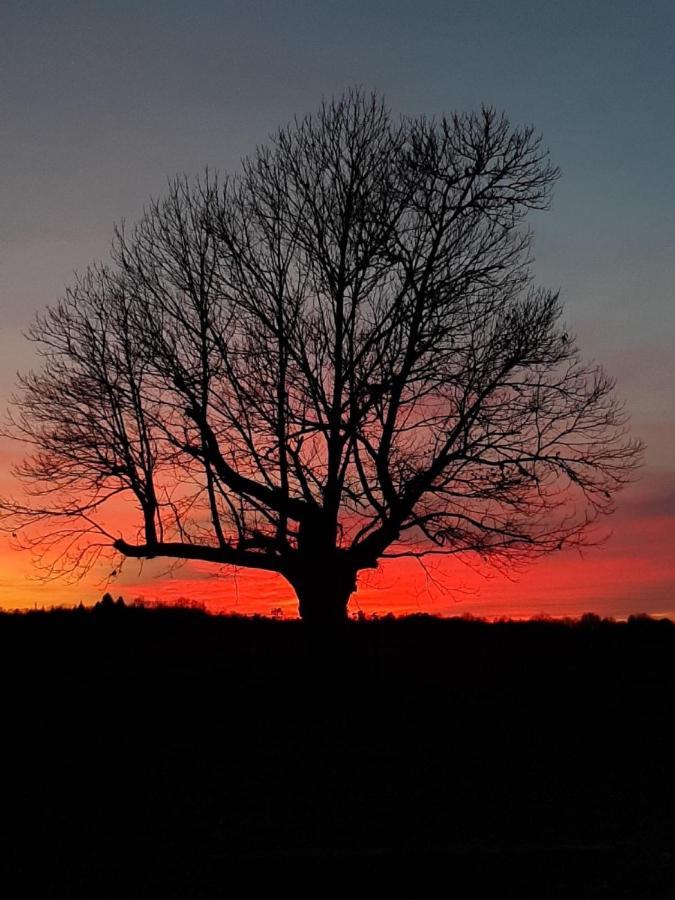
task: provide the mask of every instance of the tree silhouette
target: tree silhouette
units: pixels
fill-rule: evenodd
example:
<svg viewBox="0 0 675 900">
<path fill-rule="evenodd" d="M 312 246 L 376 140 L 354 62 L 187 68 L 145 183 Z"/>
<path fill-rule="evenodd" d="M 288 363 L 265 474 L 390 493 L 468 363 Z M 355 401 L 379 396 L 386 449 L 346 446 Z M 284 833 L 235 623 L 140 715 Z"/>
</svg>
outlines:
<svg viewBox="0 0 675 900">
<path fill-rule="evenodd" d="M 492 109 L 435 120 L 393 119 L 380 98 L 353 91 L 279 132 L 230 178 L 173 179 L 164 198 L 152 202 L 136 227 L 116 229 L 110 265 L 95 265 L 76 281 L 59 303 L 38 316 L 29 333 L 45 357 L 41 370 L 21 378 L 11 432 L 36 447 L 17 471 L 33 495 L 29 502 L 3 501 L 10 528 L 26 528 L 27 541 L 47 553 L 53 571 L 78 572 L 112 549 L 123 557 L 203 560 L 279 572 L 294 586 L 303 619 L 321 622 L 343 619 L 360 570 L 376 567 L 380 558 L 472 552 L 498 564 L 589 541 L 597 515 L 611 511 L 613 494 L 632 476 L 641 446 L 629 438 L 612 382 L 596 364 L 586 365 L 561 321 L 558 294 L 532 286 L 527 212 L 546 208 L 557 173 L 532 128 L 516 128 Z M 140 519 L 122 535 L 105 511 L 121 497 L 132 497 Z"/>
</svg>

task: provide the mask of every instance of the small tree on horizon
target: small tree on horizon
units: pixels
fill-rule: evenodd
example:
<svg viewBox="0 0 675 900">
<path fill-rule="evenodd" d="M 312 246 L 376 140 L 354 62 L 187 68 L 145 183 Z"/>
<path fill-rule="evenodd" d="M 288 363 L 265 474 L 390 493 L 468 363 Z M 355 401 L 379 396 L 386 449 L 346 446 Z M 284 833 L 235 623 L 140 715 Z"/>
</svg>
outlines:
<svg viewBox="0 0 675 900">
<path fill-rule="evenodd" d="M 597 517 L 612 511 L 614 493 L 629 480 L 639 460 L 641 445 L 630 438 L 613 383 L 597 364 L 585 364 L 562 320 L 558 293 L 532 286 L 528 211 L 546 209 L 557 173 L 533 129 L 514 127 L 492 109 L 438 119 L 393 119 L 380 97 L 352 91 L 278 132 L 230 177 L 174 178 L 164 198 L 151 202 L 137 226 L 115 230 L 111 265 L 94 265 L 69 288 L 62 300 L 39 315 L 28 333 L 43 355 L 42 368 L 21 378 L 10 433 L 35 447 L 16 473 L 27 485 L 32 499 L 2 501 L 9 529 L 22 529 L 60 571 L 81 571 L 109 552 L 125 557 L 199 560 L 278 572 L 293 586 L 303 620 L 318 622 L 343 621 L 360 570 L 376 568 L 381 558 L 471 553 L 500 564 L 590 542 Z M 133 500 L 138 522 L 121 533 L 111 512 L 122 497 Z"/>
</svg>

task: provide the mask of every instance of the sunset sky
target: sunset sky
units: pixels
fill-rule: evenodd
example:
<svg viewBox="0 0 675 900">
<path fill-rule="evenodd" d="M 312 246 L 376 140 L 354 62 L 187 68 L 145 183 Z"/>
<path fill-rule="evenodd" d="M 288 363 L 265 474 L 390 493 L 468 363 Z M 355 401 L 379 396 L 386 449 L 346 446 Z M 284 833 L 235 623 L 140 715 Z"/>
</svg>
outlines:
<svg viewBox="0 0 675 900">
<path fill-rule="evenodd" d="M 506 112 L 513 123 L 534 124 L 562 172 L 550 211 L 533 216 L 536 281 L 561 291 L 568 322 L 586 358 L 597 359 L 614 377 L 631 417 L 633 433 L 647 444 L 640 480 L 621 494 L 604 547 L 559 554 L 510 575 L 476 572 L 464 561 L 437 563 L 426 573 L 414 562 L 391 563 L 364 579 L 351 608 L 481 615 L 571 615 L 589 611 L 620 617 L 639 612 L 675 616 L 675 166 L 675 8 L 671 2 L 597 2 L 400 0 L 286 0 L 259 2 L 82 0 L 54 2 L 4 0 L 0 10 L 0 406 L 5 409 L 18 371 L 36 364 L 23 332 L 37 310 L 58 298 L 76 270 L 107 256 L 114 221 L 136 219 L 149 196 L 162 194 L 168 176 L 211 168 L 230 171 L 277 127 L 355 84 L 382 92 L 394 113 L 434 115 L 492 105 Z M 131 560 L 107 586 L 114 594 L 171 600 L 184 597 L 207 602 L 211 608 L 268 613 L 275 606 L 294 612 L 293 591 L 278 578 L 247 572 L 229 573 L 194 564 L 169 572 L 157 562 L 140 569 Z M 106 587 L 107 565 L 76 584 L 38 582 L 31 558 L 0 537 L 0 608 L 95 601 Z M 0 444 L 0 494 L 16 491 L 9 470 L 21 449 L 6 440 Z"/>
</svg>

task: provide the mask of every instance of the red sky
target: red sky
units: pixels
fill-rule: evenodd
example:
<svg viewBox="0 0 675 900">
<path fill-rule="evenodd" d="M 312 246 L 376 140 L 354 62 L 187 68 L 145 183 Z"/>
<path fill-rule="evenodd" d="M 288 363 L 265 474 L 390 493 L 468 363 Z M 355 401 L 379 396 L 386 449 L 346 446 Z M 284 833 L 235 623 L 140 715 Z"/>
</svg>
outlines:
<svg viewBox="0 0 675 900">
<path fill-rule="evenodd" d="M 612 533 L 603 546 L 585 550 L 582 554 L 570 551 L 555 554 L 509 576 L 482 568 L 475 570 L 473 560 L 433 559 L 425 572 L 415 560 L 385 561 L 377 572 L 363 573 L 350 608 L 370 613 L 427 611 L 441 615 L 530 616 L 542 613 L 553 616 L 578 615 L 588 611 L 619 618 L 639 612 L 675 617 L 675 553 L 675 517 L 672 511 L 675 481 L 664 474 L 647 476 L 624 492 L 619 510 L 611 521 Z M 268 614 L 278 606 L 288 615 L 295 615 L 296 602 L 291 589 L 281 577 L 244 570 L 233 571 L 203 563 L 190 563 L 171 571 L 158 560 L 139 569 L 137 564 L 129 560 L 118 577 L 107 580 L 111 566 L 103 566 L 76 584 L 38 582 L 28 554 L 14 550 L 4 538 L 0 555 L 0 607 L 11 608 L 95 602 L 105 589 L 130 599 L 174 601 L 184 598 L 205 603 L 212 610 Z"/>
<path fill-rule="evenodd" d="M 665 387 L 673 360 L 662 353 L 639 353 L 629 342 L 625 359 L 608 353 L 633 415 L 633 432 L 646 443 L 645 463 L 637 481 L 617 497 L 618 512 L 605 522 L 612 532 L 603 547 L 591 548 L 582 553 L 565 552 L 552 555 L 509 577 L 490 570 L 474 571 L 471 560 L 434 560 L 427 573 L 414 561 L 389 561 L 376 572 L 363 574 L 350 608 L 373 612 L 407 612 L 423 610 L 443 615 L 528 616 L 543 613 L 554 616 L 577 615 L 587 611 L 620 618 L 637 612 L 675 617 L 675 467 L 671 450 L 675 443 L 675 412 L 670 391 Z M 0 608 L 17 608 L 96 602 L 105 589 L 130 598 L 172 601 L 184 598 L 206 603 L 210 609 L 269 614 L 276 606 L 293 616 L 296 605 L 292 591 L 281 577 L 247 571 L 232 572 L 204 564 L 187 564 L 171 572 L 160 561 L 147 564 L 142 568 L 128 560 L 119 576 L 110 580 L 111 564 L 102 565 L 79 583 L 39 582 L 29 554 L 12 548 L 12 541 L 0 535 Z M 19 448 L 6 442 L 0 443 L 0 494 L 17 490 L 9 474 L 11 460 L 18 458 Z"/>
</svg>

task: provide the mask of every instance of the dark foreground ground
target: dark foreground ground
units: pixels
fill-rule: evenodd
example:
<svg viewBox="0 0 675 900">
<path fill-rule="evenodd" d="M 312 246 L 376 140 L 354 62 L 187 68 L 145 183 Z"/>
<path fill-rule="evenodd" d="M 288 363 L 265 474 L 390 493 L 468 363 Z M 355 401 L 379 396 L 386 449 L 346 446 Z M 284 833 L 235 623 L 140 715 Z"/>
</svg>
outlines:
<svg viewBox="0 0 675 900">
<path fill-rule="evenodd" d="M 0 665 L 2 677 L 2 895 L 9 897 L 207 897 L 247 895 L 261 878 L 272 876 L 281 884 L 313 882 L 317 897 L 340 885 L 353 892 L 406 885 L 417 896 L 572 897 L 675 897 L 675 745 L 672 732 L 675 689 L 675 625 L 641 620 L 619 625 L 593 619 L 574 626 L 541 622 L 496 624 L 420 619 L 352 623 L 333 641 L 307 630 L 301 623 L 213 618 L 190 610 L 100 610 L 0 616 Z"/>
</svg>

